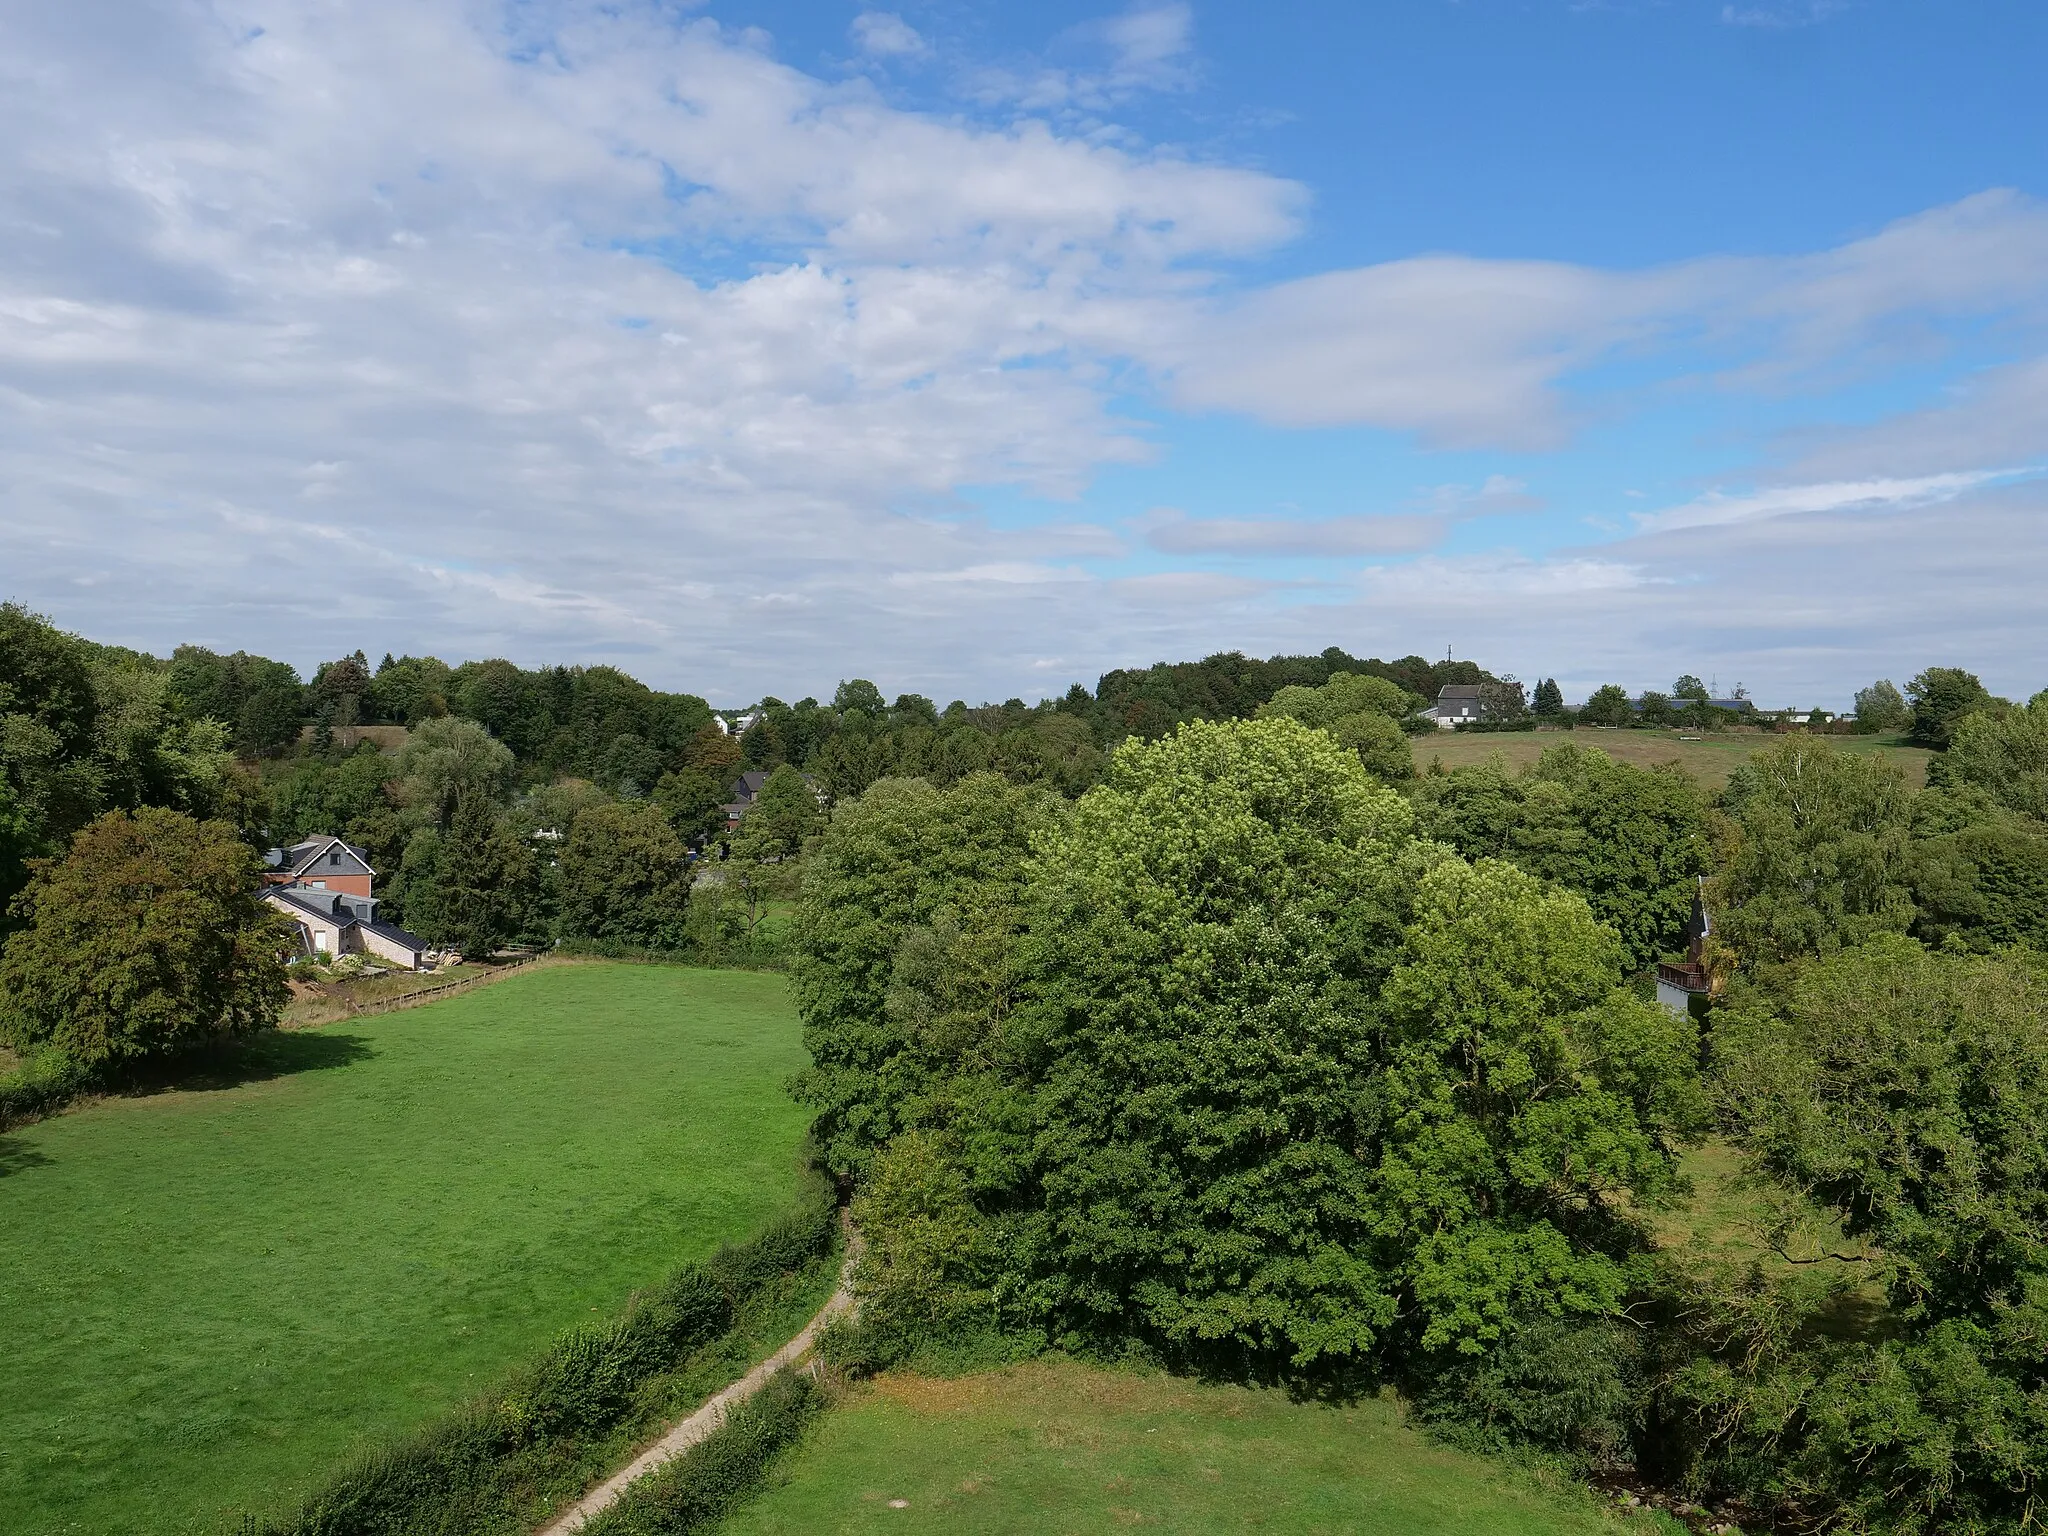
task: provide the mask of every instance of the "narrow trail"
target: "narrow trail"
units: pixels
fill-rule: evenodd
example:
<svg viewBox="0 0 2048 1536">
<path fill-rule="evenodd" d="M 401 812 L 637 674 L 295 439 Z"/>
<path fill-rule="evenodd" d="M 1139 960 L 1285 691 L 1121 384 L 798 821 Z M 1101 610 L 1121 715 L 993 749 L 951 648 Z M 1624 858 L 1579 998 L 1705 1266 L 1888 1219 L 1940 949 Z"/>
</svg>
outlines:
<svg viewBox="0 0 2048 1536">
<path fill-rule="evenodd" d="M 704 1440 L 718 1428 L 732 1408 L 756 1394 L 775 1373 L 807 1356 L 830 1321 L 851 1311 L 853 1306 L 852 1277 L 862 1246 L 858 1232 L 842 1214 L 846 1250 L 836 1290 L 802 1330 L 776 1352 L 706 1401 L 703 1406 L 673 1426 L 663 1437 L 590 1492 L 541 1531 L 540 1536 L 568 1536 L 618 1500 L 635 1483 Z"/>
</svg>

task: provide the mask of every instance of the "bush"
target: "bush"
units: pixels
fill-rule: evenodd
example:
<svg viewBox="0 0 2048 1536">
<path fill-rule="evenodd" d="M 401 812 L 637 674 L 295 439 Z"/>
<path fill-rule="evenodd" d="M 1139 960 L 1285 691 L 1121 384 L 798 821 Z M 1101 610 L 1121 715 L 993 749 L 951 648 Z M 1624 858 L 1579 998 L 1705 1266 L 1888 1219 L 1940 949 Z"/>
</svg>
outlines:
<svg viewBox="0 0 2048 1536">
<path fill-rule="evenodd" d="M 47 1049 L 29 1054 L 15 1071 L 0 1075 L 0 1131 L 55 1111 L 92 1085 L 95 1075 L 61 1049 Z"/>
<path fill-rule="evenodd" d="M 825 1403 L 812 1378 L 787 1369 L 772 1377 L 752 1399 L 736 1407 L 711 1435 L 634 1487 L 618 1503 L 584 1527 L 589 1536 L 674 1536 L 702 1529 L 731 1511 L 759 1486 L 769 1465 L 784 1448 L 797 1440 Z"/>
<path fill-rule="evenodd" d="M 704 1264 L 685 1264 L 610 1325 L 579 1327 L 562 1336 L 538 1360 L 484 1397 L 395 1446 L 368 1453 L 345 1467 L 291 1516 L 254 1528 L 259 1536 L 410 1536 L 500 1529 L 520 1508 L 535 1484 L 574 1469 L 583 1448 L 634 1421 L 643 1388 L 732 1326 L 736 1311 L 782 1275 L 802 1269 L 829 1251 L 835 1226 L 833 1209 L 821 1195 L 746 1243 L 725 1247 Z"/>
</svg>

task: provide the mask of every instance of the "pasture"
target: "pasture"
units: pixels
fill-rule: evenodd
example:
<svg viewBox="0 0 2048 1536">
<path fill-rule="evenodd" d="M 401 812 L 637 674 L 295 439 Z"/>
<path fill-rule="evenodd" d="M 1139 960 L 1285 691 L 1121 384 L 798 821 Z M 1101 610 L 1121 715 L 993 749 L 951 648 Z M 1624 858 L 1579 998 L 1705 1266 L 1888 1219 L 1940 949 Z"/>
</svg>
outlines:
<svg viewBox="0 0 2048 1536">
<path fill-rule="evenodd" d="M 755 1229 L 786 1206 L 797 1190 L 804 1115 L 782 1088 L 803 1060 L 795 1018 L 778 975 L 592 962 L 545 967 L 415 1009 L 267 1037 L 224 1059 L 212 1076 L 149 1096 L 107 1099 L 0 1138 L 0 1309 L 9 1337 L 0 1359 L 0 1531 L 13 1535 L 213 1532 L 228 1511 L 287 1505 L 355 1446 L 404 1433 L 484 1387 L 577 1321 L 614 1315 L 634 1288 Z"/>
<path fill-rule="evenodd" d="M 1443 731 L 1410 739 L 1417 771 L 1426 773 L 1435 759 L 1448 770 L 1483 763 L 1497 752 L 1513 771 L 1534 763 L 1545 749 L 1566 743 L 1600 749 L 1617 760 L 1644 767 L 1676 761 L 1693 774 L 1710 793 L 1723 787 L 1732 771 L 1754 753 L 1783 742 L 1784 736 L 1756 730 L 1707 733 L 1643 729 L 1602 729 L 1589 727 L 1568 731 L 1491 732 Z M 1929 751 L 1888 736 L 1827 735 L 1824 739 L 1841 752 L 1887 758 L 1901 767 L 1911 788 L 1924 788 Z"/>
<path fill-rule="evenodd" d="M 1048 1533 L 1145 1527 L 1184 1532 L 1354 1533 L 1358 1536 L 1617 1536 L 1624 1531 L 1678 1530 L 1660 1517 L 1616 1518 L 1584 1490 L 1544 1486 L 1527 1473 L 1434 1444 L 1406 1423 L 1393 1403 L 1374 1399 L 1344 1407 L 1294 1401 L 1281 1391 L 1207 1385 L 1180 1378 L 1103 1370 L 1069 1362 L 1039 1362 L 952 1380 L 892 1374 L 858 1390 L 778 1465 L 765 1492 L 720 1525 L 722 1536 L 805 1536 L 857 1532 Z"/>
</svg>

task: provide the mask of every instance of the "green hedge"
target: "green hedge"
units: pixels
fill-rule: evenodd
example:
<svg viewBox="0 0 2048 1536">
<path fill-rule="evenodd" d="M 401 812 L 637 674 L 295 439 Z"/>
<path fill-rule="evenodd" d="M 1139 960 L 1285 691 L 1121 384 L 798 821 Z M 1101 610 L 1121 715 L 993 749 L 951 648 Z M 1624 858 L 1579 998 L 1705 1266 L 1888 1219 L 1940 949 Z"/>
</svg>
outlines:
<svg viewBox="0 0 2048 1536">
<path fill-rule="evenodd" d="M 46 1048 L 25 1058 L 17 1069 L 0 1076 L 0 1131 L 52 1113 L 95 1084 L 94 1073 L 60 1049 Z"/>
<path fill-rule="evenodd" d="M 823 1397 L 809 1375 L 786 1369 L 771 1377 L 756 1396 L 735 1408 L 716 1431 L 681 1456 L 631 1487 L 618 1502 L 583 1527 L 588 1536 L 677 1536 L 702 1529 L 737 1507 L 759 1487 L 775 1457 L 800 1436 L 823 1405 Z"/>
<path fill-rule="evenodd" d="M 256 1536 L 467 1536 L 522 1527 L 539 1491 L 567 1482 L 591 1450 L 643 1415 L 641 1390 L 731 1327 L 740 1308 L 784 1274 L 802 1270 L 829 1251 L 834 1233 L 833 1211 L 822 1195 L 749 1242 L 724 1248 L 705 1263 L 684 1265 L 610 1325 L 577 1327 L 559 1338 L 542 1357 L 486 1396 L 404 1441 L 356 1459 L 288 1517 L 243 1528 Z"/>
</svg>

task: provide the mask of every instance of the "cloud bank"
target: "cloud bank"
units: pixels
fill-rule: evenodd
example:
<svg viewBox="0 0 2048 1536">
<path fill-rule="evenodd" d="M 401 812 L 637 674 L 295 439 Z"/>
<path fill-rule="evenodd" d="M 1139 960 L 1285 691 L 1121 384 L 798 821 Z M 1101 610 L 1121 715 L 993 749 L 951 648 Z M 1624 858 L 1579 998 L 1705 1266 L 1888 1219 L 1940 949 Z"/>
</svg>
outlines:
<svg viewBox="0 0 2048 1536">
<path fill-rule="evenodd" d="M 1084 499 L 1103 472 L 1160 460 L 1159 413 L 1232 415 L 1284 430 L 1366 430 L 1461 453 L 1555 454 L 1645 391 L 1732 397 L 1798 391 L 1941 354 L 1952 328 L 1993 321 L 2036 346 L 2048 308 L 2048 208 L 1995 190 L 1822 252 L 1621 270 L 1438 254 L 1263 284 L 1256 264 L 1303 232 L 1311 194 L 1283 176 L 1142 145 L 1073 118 L 1200 82 L 1188 7 L 1142 6 L 1105 19 L 1084 39 L 1097 65 L 976 77 L 987 111 L 908 111 L 864 78 L 829 80 L 791 67 L 757 34 L 650 6 L 481 9 L 444 0 L 227 1 L 211 6 L 15 7 L 0 33 L 0 553 L 7 589 L 92 634 L 160 649 L 187 638 L 309 661 L 362 646 L 614 661 L 727 700 L 828 685 L 842 670 L 969 697 L 1064 686 L 1042 666 L 1055 648 L 1072 674 L 1229 645 L 1425 649 L 1446 637 L 1528 672 L 1521 648 L 1620 662 L 1630 651 L 1774 634 L 1782 672 L 1820 663 L 1793 611 L 1855 638 L 1906 633 L 1788 573 L 1788 609 L 1760 612 L 1759 551 L 1841 572 L 1882 547 L 1971 586 L 1980 638 L 2040 658 L 2039 630 L 1985 596 L 2033 561 L 2035 489 L 2009 476 L 2048 455 L 2048 388 L 2040 356 L 2018 356 L 1893 419 L 1784 439 L 1737 486 L 1640 519 L 1613 545 L 1449 549 L 1548 499 L 1509 479 L 1333 517 L 1154 515 L 1128 536 Z M 911 60 L 930 45 L 896 14 L 863 12 L 849 35 L 866 58 Z M 982 487 L 1066 504 L 1032 526 L 977 515 Z"/>
</svg>

